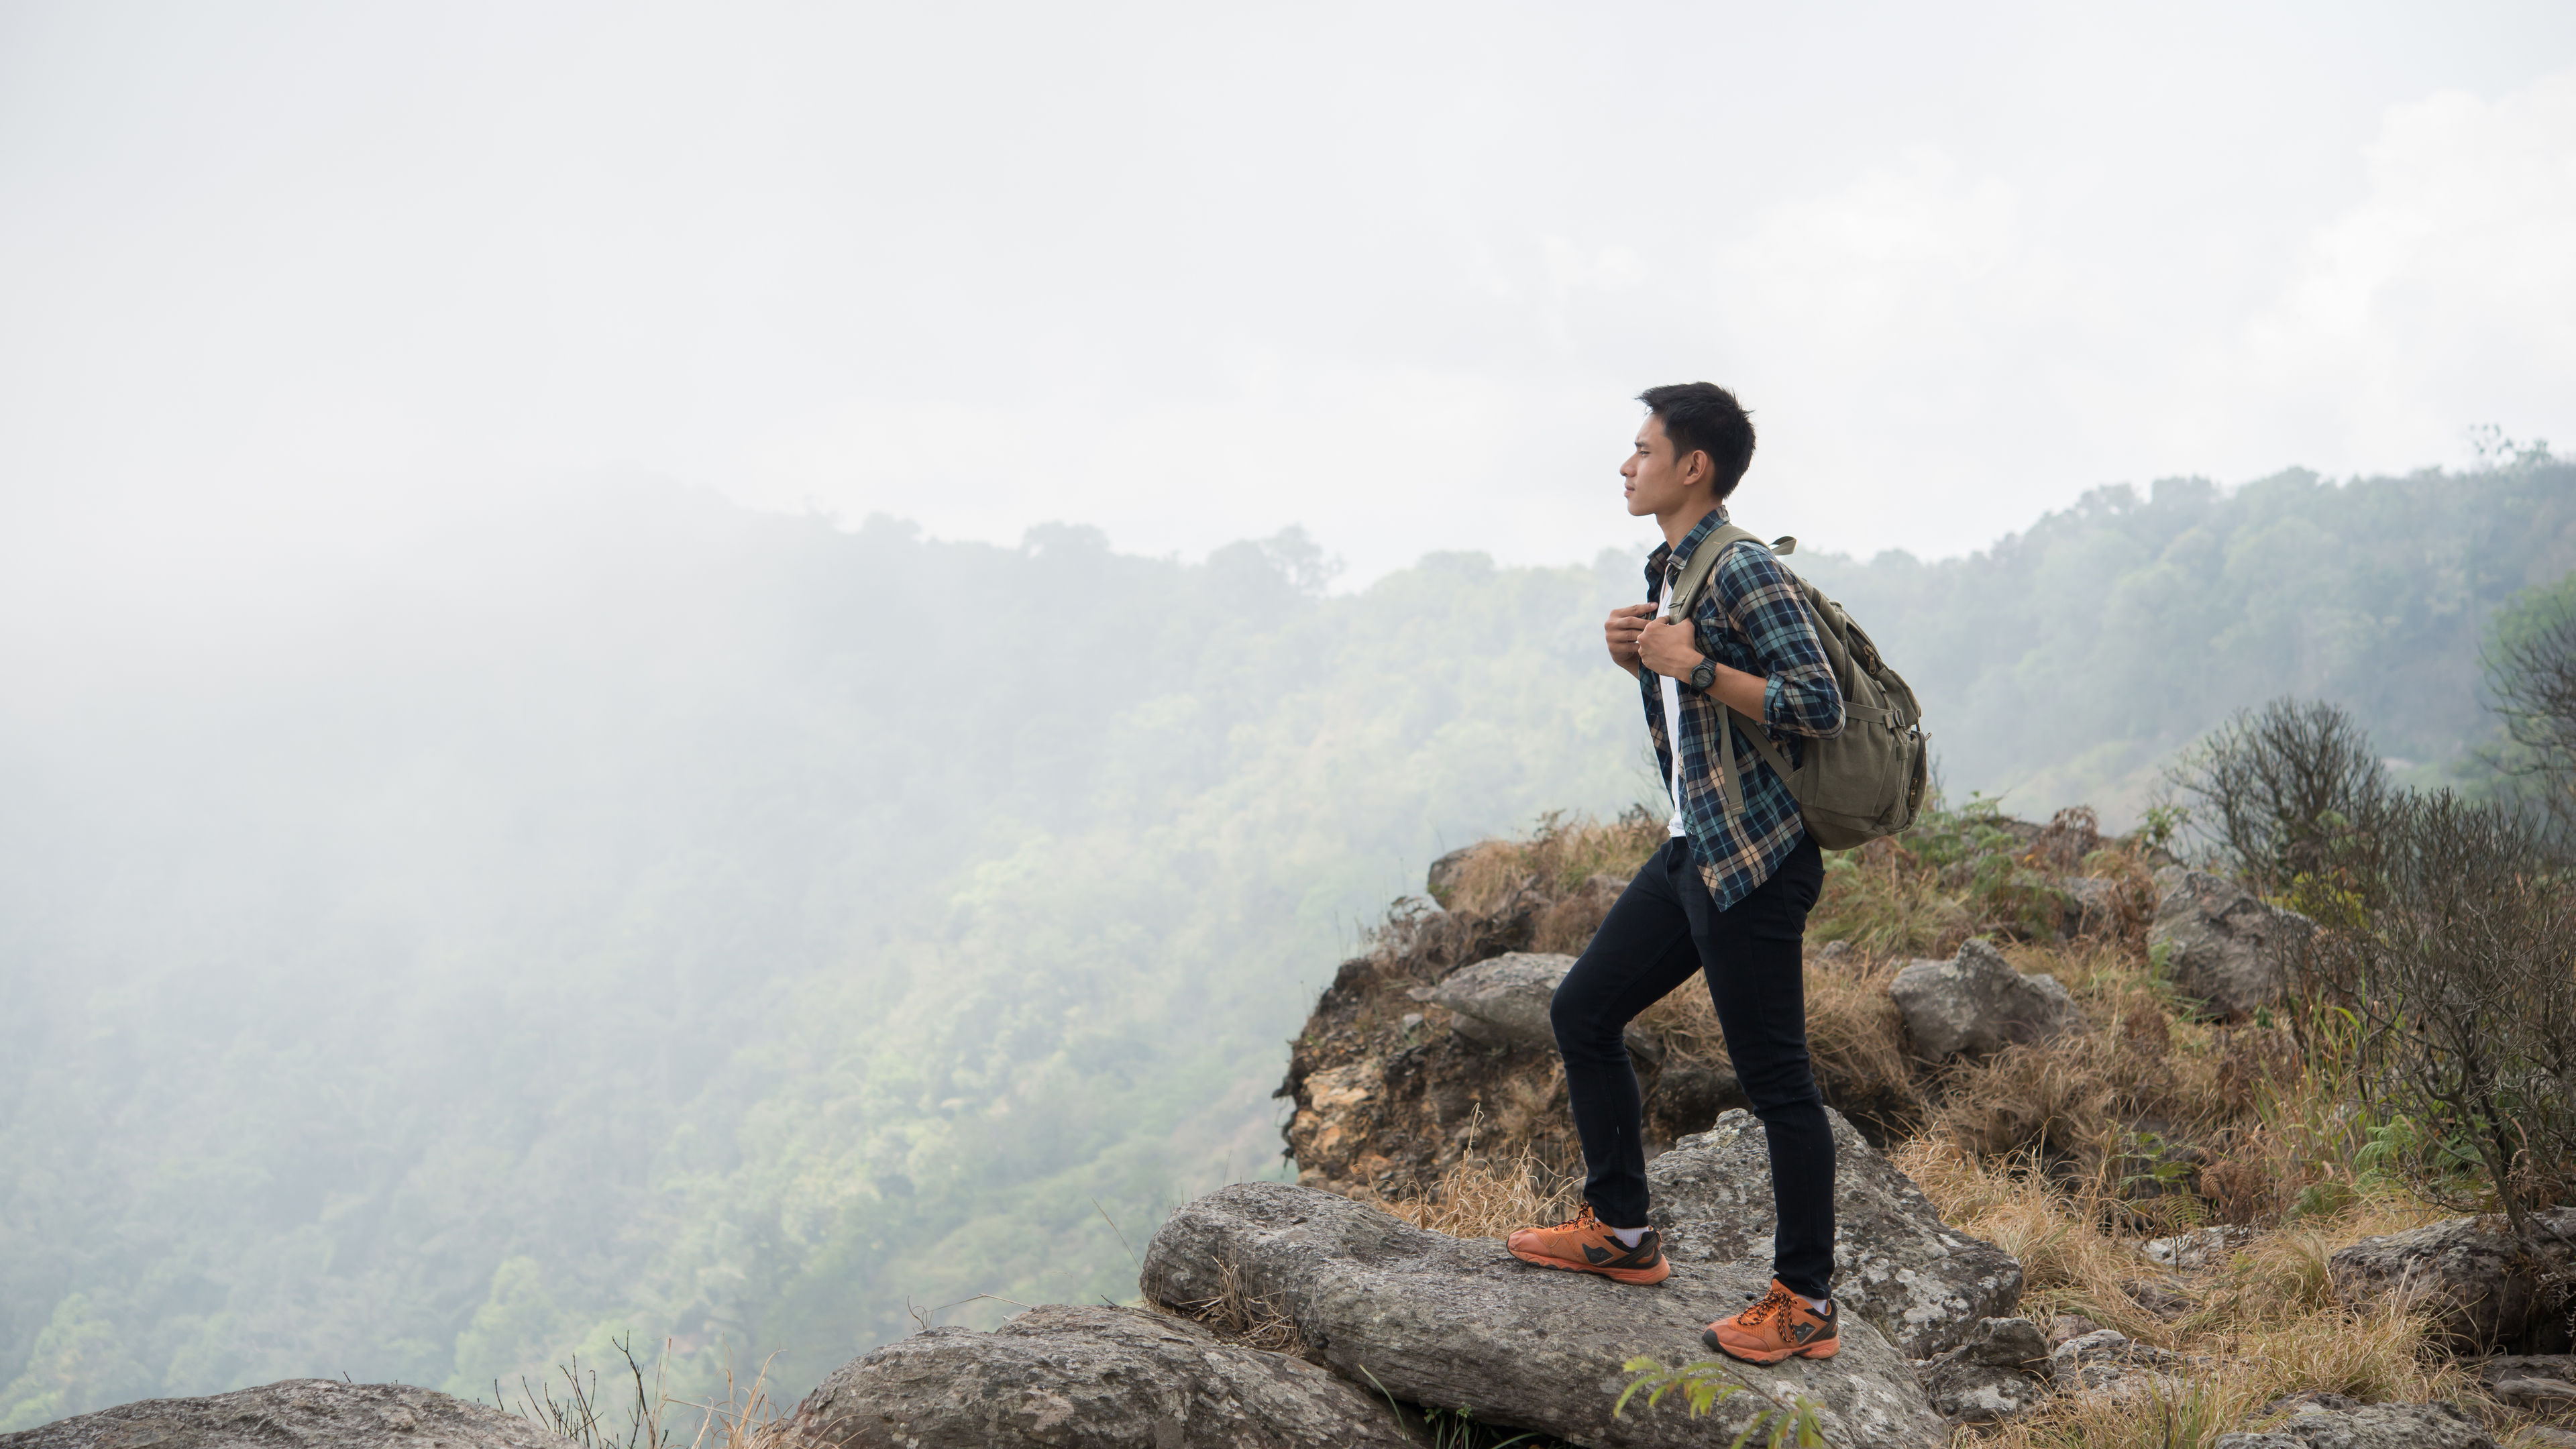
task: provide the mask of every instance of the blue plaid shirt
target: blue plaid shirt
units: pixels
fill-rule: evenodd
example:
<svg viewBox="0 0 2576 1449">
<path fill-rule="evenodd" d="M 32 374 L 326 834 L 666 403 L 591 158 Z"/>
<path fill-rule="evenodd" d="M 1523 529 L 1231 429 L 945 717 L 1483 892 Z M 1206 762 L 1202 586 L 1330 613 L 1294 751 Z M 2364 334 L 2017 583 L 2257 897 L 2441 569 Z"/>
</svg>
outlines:
<svg viewBox="0 0 2576 1449">
<path fill-rule="evenodd" d="M 1760 543 L 1739 540 L 1719 560 L 1693 614 L 1698 652 L 1726 666 L 1766 678 L 1762 725 L 1794 766 L 1801 762 L 1799 737 L 1831 738 L 1844 728 L 1843 701 L 1797 580 Z M 1730 815 L 1719 778 L 1720 752 L 1716 731 L 1727 712 L 1717 700 L 1690 687 L 1681 682 L 1681 812 L 1695 863 L 1719 910 L 1731 908 L 1769 878 L 1806 835 L 1797 804 L 1784 783 L 1737 727 L 1734 745 L 1743 810 Z M 1659 546 L 1646 565 L 1650 601 L 1657 599 L 1707 536 L 1729 519 L 1723 506 L 1712 511 L 1677 545 Z M 1665 779 L 1672 778 L 1672 744 L 1666 737 L 1659 674 L 1641 668 L 1639 681 L 1651 738 Z"/>
</svg>

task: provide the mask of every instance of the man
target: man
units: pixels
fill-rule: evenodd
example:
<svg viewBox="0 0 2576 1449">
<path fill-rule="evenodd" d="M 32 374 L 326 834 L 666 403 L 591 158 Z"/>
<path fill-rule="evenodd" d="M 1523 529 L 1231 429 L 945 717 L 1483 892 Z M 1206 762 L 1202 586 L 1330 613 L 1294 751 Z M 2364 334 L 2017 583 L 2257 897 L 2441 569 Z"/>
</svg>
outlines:
<svg viewBox="0 0 2576 1449">
<path fill-rule="evenodd" d="M 1728 515 L 1726 505 L 1755 449 L 1751 421 L 1732 394 L 1707 382 L 1651 388 L 1639 398 L 1650 409 L 1622 471 L 1631 516 L 1654 516 L 1665 538 L 1647 563 L 1650 603 L 1614 610 L 1604 628 L 1610 658 L 1638 679 L 1647 723 L 1673 806 L 1668 839 L 1629 885 L 1554 995 L 1551 1016 L 1587 1170 L 1584 1207 L 1572 1222 L 1514 1232 L 1509 1249 L 1523 1260 L 1645 1284 L 1670 1274 L 1648 1216 L 1640 1093 L 1623 1042 L 1624 1024 L 1695 974 L 1704 974 L 1735 1070 L 1767 1135 L 1777 1222 L 1770 1293 L 1703 1335 L 1709 1346 L 1756 1364 L 1836 1353 L 1838 1316 L 1832 1302 L 1834 1145 L 1806 1050 L 1802 968 L 1804 921 L 1822 886 L 1822 860 L 1786 787 L 1744 737 L 1733 742 L 1741 806 L 1727 804 L 1718 731 L 1754 721 L 1797 762 L 1800 738 L 1831 738 L 1843 729 L 1843 700 L 1796 581 L 1759 542 L 1727 544 L 1687 624 L 1657 619 L 1673 581 Z"/>
</svg>

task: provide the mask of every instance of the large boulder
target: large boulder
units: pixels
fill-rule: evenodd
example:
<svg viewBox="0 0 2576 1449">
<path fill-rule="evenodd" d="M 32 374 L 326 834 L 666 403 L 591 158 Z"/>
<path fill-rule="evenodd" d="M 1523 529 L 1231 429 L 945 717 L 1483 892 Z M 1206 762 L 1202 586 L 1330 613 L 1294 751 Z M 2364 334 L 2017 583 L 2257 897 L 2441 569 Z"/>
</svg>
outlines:
<svg viewBox="0 0 2576 1449">
<path fill-rule="evenodd" d="M 1613 1418 L 1629 1358 L 1648 1355 L 1674 1367 L 1713 1357 L 1699 1340 L 1706 1324 L 1739 1310 L 1768 1284 L 1763 1275 L 1731 1264 L 1681 1263 L 1664 1283 L 1646 1288 L 1519 1262 L 1497 1240 L 1456 1238 L 1417 1228 L 1350 1199 L 1286 1184 L 1257 1182 L 1224 1187 L 1177 1210 L 1154 1236 L 1143 1264 L 1141 1287 L 1155 1301 L 1180 1307 L 1243 1294 L 1282 1310 L 1314 1354 L 1342 1375 L 1419 1406 L 1470 1411 L 1478 1424 L 1538 1431 L 1596 1446 L 1723 1445 L 1765 1413 L 1809 1400 L 1830 1443 L 1928 1449 L 1946 1443 L 1946 1425 L 1930 1411 L 1907 1363 L 1867 1322 L 1846 1318 L 1840 1352 L 1828 1360 L 1795 1359 L 1769 1369 L 1725 1362 L 1714 1371 L 1749 1390 L 1718 1402 L 1711 1416 L 1692 1419 L 1676 1394 L 1649 1409 L 1641 1395 Z"/>
<path fill-rule="evenodd" d="M 1052 1449 L 1259 1445 L 1267 1449 L 1396 1449 L 1413 1443 L 1392 1404 L 1301 1359 L 1227 1343 L 1196 1323 L 1135 1309 L 1049 1305 L 1029 1309 L 990 1333 L 939 1327 L 894 1342 L 834 1371 L 800 1403 L 780 1440 L 843 1449 L 986 1449 L 990 1446 L 1048 1446 Z"/>
<path fill-rule="evenodd" d="M 2365 1238 L 2331 1255 L 2328 1267 L 2336 1295 L 2348 1308 L 2369 1309 L 2394 1294 L 2436 1315 L 2446 1335 L 2459 1346 L 2479 1351 L 2564 1351 L 2564 1322 L 2541 1310 L 2541 1280 L 2576 1267 L 2576 1206 L 2534 1214 L 2535 1235 L 2544 1245 L 2537 1255 L 2523 1251 L 2502 1218 L 2457 1218 L 2398 1233 Z"/>
<path fill-rule="evenodd" d="M 571 1449 L 573 1442 L 514 1415 L 422 1388 L 397 1384 L 357 1384 L 325 1379 L 293 1379 L 206 1397 L 139 1401 L 0 1436 L 4 1449 L 322 1449 Z"/>
<path fill-rule="evenodd" d="M 2346 1409 L 2305 1403 L 2282 1424 L 2266 1431 L 2232 1433 L 2218 1437 L 2213 1449 L 2497 1449 L 2496 1441 L 2451 1403 L 2362 1405 Z"/>
<path fill-rule="evenodd" d="M 1445 977 L 1422 998 L 1453 1012 L 1452 1028 L 1464 1037 L 1491 1045 L 1555 1046 L 1549 1008 L 1555 991 L 1577 958 L 1558 953 L 1512 952 L 1466 966 Z M 1632 1025 L 1623 1036 L 1632 1054 L 1652 1062 L 1661 1058 L 1661 1044 Z"/>
<path fill-rule="evenodd" d="M 2161 957 L 2165 971 L 2181 995 L 2199 1001 L 2208 1014 L 2223 1018 L 2239 1017 L 2286 998 L 2299 958 L 2315 935 L 2315 924 L 2303 915 L 2267 904 L 2223 877 L 2169 865 L 2155 874 L 2160 898 L 2148 935 L 2151 956 Z"/>
<path fill-rule="evenodd" d="M 2018 1303 L 2024 1277 L 2019 1263 L 1996 1246 L 1950 1228 L 1917 1186 L 1864 1139 L 1841 1114 L 1826 1108 L 1836 1147 L 1836 1272 L 1832 1296 L 1847 1313 L 1872 1323 L 1909 1359 L 1923 1359 L 1957 1346 L 1980 1319 L 2009 1317 Z M 1728 1264 L 1767 1281 L 1776 1222 L 1765 1130 L 1749 1111 L 1724 1113 L 1707 1133 L 1686 1137 L 1648 1164 L 1651 1220 L 1661 1233 L 1665 1251 L 1676 1263 Z"/>
<path fill-rule="evenodd" d="M 1968 940 L 1950 961 L 1916 960 L 1899 972 L 1889 987 L 1918 1054 L 1934 1062 L 1957 1054 L 1993 1052 L 2008 1044 L 2043 1042 L 2082 1026 L 2082 1014 L 2062 984 L 2049 974 L 2024 974 L 2014 969 L 1987 939 Z"/>
<path fill-rule="evenodd" d="M 1956 1424 L 1983 1424 L 2018 1417 L 2045 1402 L 2055 1391 L 2055 1372 L 2048 1340 L 2036 1324 L 2025 1318 L 1983 1319 L 1973 1326 L 1960 1346 L 1924 1364 L 1918 1374 L 1933 1410 Z"/>
</svg>

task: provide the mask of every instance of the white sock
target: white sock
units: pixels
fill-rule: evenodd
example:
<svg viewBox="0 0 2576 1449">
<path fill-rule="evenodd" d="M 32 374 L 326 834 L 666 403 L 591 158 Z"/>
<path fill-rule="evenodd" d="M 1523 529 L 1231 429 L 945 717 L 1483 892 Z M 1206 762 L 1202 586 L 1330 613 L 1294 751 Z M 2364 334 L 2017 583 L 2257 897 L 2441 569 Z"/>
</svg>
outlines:
<svg viewBox="0 0 2576 1449">
<path fill-rule="evenodd" d="M 1802 1295 L 1795 1295 L 1814 1313 L 1820 1316 L 1828 1314 L 1831 1309 L 1831 1302 L 1830 1298 L 1822 1300 L 1809 1299 Z"/>
<path fill-rule="evenodd" d="M 1639 1227 L 1637 1228 L 1608 1228 L 1607 1230 L 1626 1247 L 1635 1248 L 1651 1227 Z"/>
</svg>

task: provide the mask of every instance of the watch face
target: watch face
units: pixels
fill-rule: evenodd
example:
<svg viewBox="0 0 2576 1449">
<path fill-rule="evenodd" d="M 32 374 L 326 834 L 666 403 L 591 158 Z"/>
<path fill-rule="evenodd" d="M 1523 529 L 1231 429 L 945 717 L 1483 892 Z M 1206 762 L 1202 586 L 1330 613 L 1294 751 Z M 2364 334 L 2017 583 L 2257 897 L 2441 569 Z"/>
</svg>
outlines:
<svg viewBox="0 0 2576 1449">
<path fill-rule="evenodd" d="M 1714 683 L 1714 668 L 1712 663 L 1704 660 L 1701 664 L 1695 667 L 1691 673 L 1690 680 L 1695 688 L 1705 689 Z"/>
</svg>

